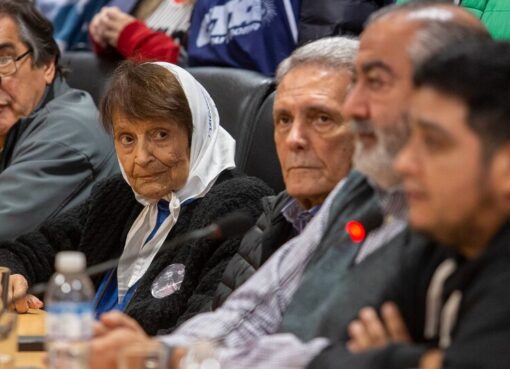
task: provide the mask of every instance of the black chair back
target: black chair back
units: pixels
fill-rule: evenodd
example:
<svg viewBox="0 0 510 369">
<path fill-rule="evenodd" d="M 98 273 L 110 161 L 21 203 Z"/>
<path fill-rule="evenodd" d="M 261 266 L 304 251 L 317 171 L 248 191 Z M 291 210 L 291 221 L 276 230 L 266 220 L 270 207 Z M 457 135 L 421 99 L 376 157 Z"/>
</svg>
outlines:
<svg viewBox="0 0 510 369">
<path fill-rule="evenodd" d="M 273 124 L 272 111 L 275 95 L 275 91 L 266 98 L 258 112 L 254 122 L 248 135 L 249 141 L 245 142 L 247 149 L 245 170 L 246 174 L 258 177 L 265 181 L 271 187 L 277 192 L 282 191 L 285 187 L 282 177 L 280 164 L 277 156 L 275 144 L 273 136 Z"/>
<path fill-rule="evenodd" d="M 220 124 L 233 136 L 236 141 L 236 163 L 238 168 L 243 171 L 245 170 L 246 160 L 246 152 L 247 148 L 245 142 L 250 141 L 249 132 L 257 113 L 265 99 L 274 89 L 274 80 L 256 72 L 240 69 L 217 67 L 192 67 L 187 69 L 205 88 L 209 93 L 216 104 L 220 118 Z"/>
<path fill-rule="evenodd" d="M 93 52 L 79 51 L 81 52 L 67 52 L 62 54 L 60 64 L 69 71 L 66 76 L 66 80 L 71 87 L 83 90 L 89 92 L 97 105 L 108 80 L 121 60 L 116 59 L 99 58 Z"/>
</svg>

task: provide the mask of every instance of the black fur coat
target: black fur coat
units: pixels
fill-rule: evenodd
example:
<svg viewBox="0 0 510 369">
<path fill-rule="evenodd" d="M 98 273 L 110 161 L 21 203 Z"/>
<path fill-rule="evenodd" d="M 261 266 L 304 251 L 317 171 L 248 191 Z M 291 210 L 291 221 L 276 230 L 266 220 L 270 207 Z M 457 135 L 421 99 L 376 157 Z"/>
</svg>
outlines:
<svg viewBox="0 0 510 369">
<path fill-rule="evenodd" d="M 128 233 L 142 206 L 136 201 L 132 190 L 120 175 L 98 182 L 86 203 L 42 224 L 38 230 L 19 237 L 15 242 L 0 242 L 0 265 L 8 266 L 15 273 L 20 273 L 26 277 L 30 285 L 48 280 L 54 271 L 54 259 L 57 252 L 64 250 L 79 250 L 85 253 L 89 266 L 120 256 Z M 136 319 L 149 334 L 156 334 L 158 330 L 170 331 L 184 320 L 209 307 L 214 293 L 226 266 L 238 248 L 241 236 L 221 242 L 210 240 L 200 240 L 172 249 L 161 248 L 147 271 L 138 283 L 138 287 L 124 312 Z M 255 219 L 262 211 L 260 199 L 272 192 L 263 182 L 255 178 L 237 175 L 230 171 L 224 171 L 206 196 L 182 208 L 178 220 L 168 236 L 167 240 L 179 235 L 208 225 L 220 217 L 238 209 L 247 210 Z M 174 263 L 184 264 L 186 268 L 185 278 L 178 292 L 160 299 L 154 298 L 151 293 L 151 284 L 163 269 Z M 97 288 L 102 276 L 94 280 Z"/>
</svg>

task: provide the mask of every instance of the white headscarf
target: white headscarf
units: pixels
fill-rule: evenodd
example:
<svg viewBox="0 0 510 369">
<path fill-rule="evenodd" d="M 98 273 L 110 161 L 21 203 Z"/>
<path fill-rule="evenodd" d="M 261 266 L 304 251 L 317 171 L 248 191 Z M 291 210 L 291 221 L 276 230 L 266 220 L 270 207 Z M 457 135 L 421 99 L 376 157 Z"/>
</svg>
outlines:
<svg viewBox="0 0 510 369">
<path fill-rule="evenodd" d="M 120 259 L 117 272 L 119 302 L 121 302 L 127 291 L 131 287 L 144 275 L 178 218 L 181 205 L 185 201 L 205 196 L 215 182 L 220 173 L 225 170 L 234 168 L 235 141 L 219 124 L 219 117 L 215 104 L 208 93 L 200 83 L 185 70 L 175 65 L 163 62 L 152 63 L 163 67 L 172 73 L 179 82 L 186 96 L 192 115 L 193 129 L 190 154 L 190 169 L 186 184 L 176 193 L 172 192 L 162 198 L 169 202 L 170 215 L 161 225 L 152 239 L 146 243 L 145 242 L 156 224 L 158 211 L 157 206 L 157 201 L 145 198 L 141 195 L 135 192 L 135 199 L 145 207 L 134 222 L 127 236 L 125 247 Z M 124 170 L 120 164 L 122 175 L 127 182 Z M 133 261 L 134 255 L 138 255 L 137 259 Z"/>
</svg>

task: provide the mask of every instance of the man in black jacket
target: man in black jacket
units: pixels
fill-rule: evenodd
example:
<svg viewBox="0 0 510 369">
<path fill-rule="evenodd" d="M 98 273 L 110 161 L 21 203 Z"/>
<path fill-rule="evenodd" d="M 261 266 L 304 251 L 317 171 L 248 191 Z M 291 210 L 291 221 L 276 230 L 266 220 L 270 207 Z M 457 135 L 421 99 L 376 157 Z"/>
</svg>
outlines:
<svg viewBox="0 0 510 369">
<path fill-rule="evenodd" d="M 351 84 L 354 67 L 354 59 L 358 45 L 357 41 L 341 38 L 328 38 L 311 43 L 296 50 L 285 60 L 279 66 L 276 77 L 278 84 L 273 110 L 275 129 L 274 135 L 277 152 L 280 162 L 286 190 L 275 196 L 263 198 L 264 212 L 258 220 L 256 225 L 246 234 L 237 253 L 229 263 L 216 293 L 213 309 L 220 306 L 230 293 L 251 277 L 262 264 L 283 244 L 300 233 L 320 207 L 325 198 L 339 181 L 346 176 L 350 169 L 353 150 L 353 136 L 343 118 L 342 103 Z M 332 79 L 336 83 L 327 83 Z"/>
<path fill-rule="evenodd" d="M 510 281 L 510 127 L 510 109 L 508 105 L 510 98 L 510 44 L 487 41 L 475 41 L 449 47 L 423 64 L 414 75 L 415 89 L 408 116 L 412 133 L 409 141 L 396 159 L 396 170 L 402 174 L 409 207 L 409 221 L 413 228 L 441 244 L 429 246 L 420 258 L 406 265 L 396 283 L 388 287 L 387 298 L 393 301 L 382 306 L 380 319 L 374 309 L 367 308 L 361 311 L 359 319 L 350 325 L 351 339 L 347 345 L 357 355 L 340 355 L 341 348 L 336 348 L 336 357 L 330 349 L 329 361 L 316 362 L 316 368 L 339 367 L 381 369 L 418 367 L 427 369 L 446 368 L 507 368 L 510 361 L 510 352 L 507 347 L 510 337 L 510 299 L 507 292 Z M 325 324 L 335 324 L 329 315 Z"/>
</svg>

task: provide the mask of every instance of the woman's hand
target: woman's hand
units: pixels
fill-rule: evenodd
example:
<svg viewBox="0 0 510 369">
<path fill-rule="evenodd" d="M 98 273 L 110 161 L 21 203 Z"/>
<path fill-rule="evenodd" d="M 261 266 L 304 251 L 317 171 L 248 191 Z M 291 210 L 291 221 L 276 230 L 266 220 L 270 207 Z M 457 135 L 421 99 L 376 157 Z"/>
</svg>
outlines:
<svg viewBox="0 0 510 369">
<path fill-rule="evenodd" d="M 95 15 L 90 24 L 89 31 L 92 39 L 102 47 L 110 45 L 116 48 L 118 44 L 118 40 L 121 33 L 125 27 L 136 19 L 130 15 L 123 12 L 116 7 L 103 7 L 99 13 Z"/>
<path fill-rule="evenodd" d="M 19 274 L 15 274 L 9 277 L 9 284 L 8 299 L 18 313 L 26 313 L 30 309 L 39 309 L 43 307 L 43 302 L 33 295 L 27 294 L 28 288 L 28 283 L 25 277 Z"/>
<path fill-rule="evenodd" d="M 400 342 L 401 343 L 412 342 L 404 321 L 400 314 L 397 306 L 393 303 L 384 303 L 381 309 L 381 319 L 373 308 L 367 307 L 360 310 L 359 319 L 352 321 L 348 328 L 351 339 L 348 341 L 347 346 L 351 352 L 362 352 L 371 349 L 385 346 L 390 343 Z"/>
</svg>

